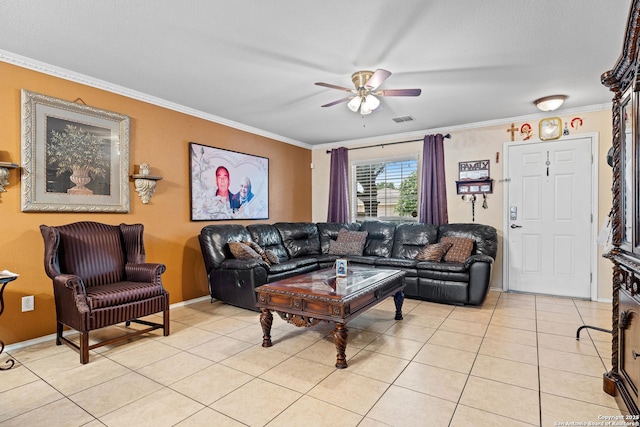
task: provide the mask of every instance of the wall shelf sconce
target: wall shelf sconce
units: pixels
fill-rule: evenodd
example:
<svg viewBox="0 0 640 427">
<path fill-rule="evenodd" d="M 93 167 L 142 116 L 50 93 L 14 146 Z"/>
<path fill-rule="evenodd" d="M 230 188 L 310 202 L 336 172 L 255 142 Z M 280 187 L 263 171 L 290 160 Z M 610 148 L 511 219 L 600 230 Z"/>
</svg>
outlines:
<svg viewBox="0 0 640 427">
<path fill-rule="evenodd" d="M 139 174 L 130 175 L 133 180 L 134 178 L 135 189 L 141 199 L 143 204 L 148 204 L 150 199 L 155 191 L 156 183 L 164 178 L 160 176 L 154 176 L 150 174 L 151 169 L 148 163 L 141 163 L 139 167 Z"/>
<path fill-rule="evenodd" d="M 10 174 L 9 170 L 18 168 L 20 166 L 17 164 L 6 162 L 0 162 L 0 192 L 6 192 L 6 189 L 4 187 L 9 185 L 9 178 Z"/>
</svg>

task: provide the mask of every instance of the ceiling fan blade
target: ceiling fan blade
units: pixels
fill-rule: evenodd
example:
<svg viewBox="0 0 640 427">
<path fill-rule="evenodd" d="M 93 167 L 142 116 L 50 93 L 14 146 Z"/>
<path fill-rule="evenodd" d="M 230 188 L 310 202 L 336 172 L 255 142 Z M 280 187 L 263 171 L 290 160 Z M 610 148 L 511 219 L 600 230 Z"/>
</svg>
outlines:
<svg viewBox="0 0 640 427">
<path fill-rule="evenodd" d="M 354 97 L 346 97 L 332 102 L 321 106 L 322 107 L 328 107 L 341 103 L 346 102 L 352 99 Z"/>
<path fill-rule="evenodd" d="M 322 82 L 316 82 L 315 85 L 321 86 L 329 88 L 341 90 L 355 93 L 356 92 L 352 89 L 344 87 L 326 83 Z"/>
<path fill-rule="evenodd" d="M 421 89 L 389 89 L 385 90 L 382 90 L 374 94 L 384 96 L 419 96 L 421 93 Z"/>
<path fill-rule="evenodd" d="M 392 73 L 386 70 L 382 69 L 377 69 L 369 79 L 365 85 L 365 88 L 372 90 L 376 88 L 382 84 Z"/>
</svg>

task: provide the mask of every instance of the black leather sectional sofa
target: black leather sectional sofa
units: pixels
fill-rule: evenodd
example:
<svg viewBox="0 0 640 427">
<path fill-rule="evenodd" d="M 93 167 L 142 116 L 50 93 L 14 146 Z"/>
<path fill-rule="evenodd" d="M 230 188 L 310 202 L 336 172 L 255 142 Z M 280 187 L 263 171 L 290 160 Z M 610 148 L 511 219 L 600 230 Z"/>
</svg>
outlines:
<svg viewBox="0 0 640 427">
<path fill-rule="evenodd" d="M 255 310 L 256 296 L 254 289 L 258 286 L 318 269 L 332 267 L 336 258 L 347 258 L 350 263 L 373 268 L 399 269 L 406 272 L 404 293 L 406 297 L 445 303 L 479 305 L 484 301 L 490 285 L 492 264 L 496 256 L 498 242 L 496 229 L 490 226 L 478 224 L 450 224 L 438 226 L 419 223 L 394 223 L 374 221 L 366 221 L 362 223 L 312 223 L 308 222 L 240 225 L 236 224 L 208 225 L 202 229 L 199 238 L 208 279 L 211 297 L 244 308 Z M 462 263 L 420 261 L 415 259 L 417 252 L 428 244 L 436 243 L 444 236 L 470 238 L 474 240 L 472 254 Z M 362 255 L 339 256 L 329 254 L 330 241 L 336 239 L 341 228 L 353 231 L 367 231 L 367 238 Z M 276 254 L 281 262 L 270 265 L 261 259 L 237 259 L 232 255 L 228 242 L 251 241 Z"/>
</svg>

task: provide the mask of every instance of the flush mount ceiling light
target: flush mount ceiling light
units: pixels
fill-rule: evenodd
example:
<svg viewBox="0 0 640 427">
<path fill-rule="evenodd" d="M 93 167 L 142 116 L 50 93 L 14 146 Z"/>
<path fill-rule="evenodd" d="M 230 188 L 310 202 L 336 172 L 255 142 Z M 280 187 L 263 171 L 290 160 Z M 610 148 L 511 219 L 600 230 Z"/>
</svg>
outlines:
<svg viewBox="0 0 640 427">
<path fill-rule="evenodd" d="M 355 89 L 348 88 L 331 84 L 320 82 L 315 83 L 316 85 L 346 91 L 352 93 L 352 95 L 321 106 L 327 107 L 346 102 L 349 109 L 354 112 L 358 112 L 363 115 L 367 115 L 376 110 L 380 105 L 379 96 L 418 96 L 422 93 L 420 89 L 398 89 L 376 90 L 392 73 L 383 69 L 379 69 L 374 72 L 370 71 L 358 71 L 352 74 L 352 79 Z"/>
<path fill-rule="evenodd" d="M 553 111 L 560 107 L 568 97 L 567 95 L 551 95 L 553 96 L 548 96 L 538 99 L 533 102 L 536 107 L 542 111 Z"/>
</svg>

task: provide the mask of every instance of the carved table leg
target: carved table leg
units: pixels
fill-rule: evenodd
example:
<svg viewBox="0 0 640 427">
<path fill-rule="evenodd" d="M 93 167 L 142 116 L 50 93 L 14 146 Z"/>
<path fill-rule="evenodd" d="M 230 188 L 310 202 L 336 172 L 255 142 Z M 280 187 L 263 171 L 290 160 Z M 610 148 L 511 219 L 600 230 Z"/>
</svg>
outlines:
<svg viewBox="0 0 640 427">
<path fill-rule="evenodd" d="M 336 323 L 334 333 L 333 331 L 334 342 L 337 352 L 337 360 L 335 364 L 336 368 L 342 369 L 347 368 L 346 355 L 346 346 L 348 334 L 345 324 L 340 323 Z"/>
<path fill-rule="evenodd" d="M 263 333 L 263 340 L 262 347 L 272 347 L 271 337 L 270 333 L 273 320 L 273 316 L 270 310 L 263 308 L 261 309 L 260 322 L 262 327 Z"/>
<path fill-rule="evenodd" d="M 4 301 L 3 296 L 4 290 L 8 282 L 12 281 L 16 279 L 16 277 L 11 277 L 9 278 L 3 278 L 1 283 L 2 285 L 0 288 L 0 316 L 4 310 Z M 0 366 L 0 370 L 8 370 L 12 368 L 16 361 L 10 358 L 5 362 L 5 366 Z M 0 339 L 0 355 L 4 350 L 5 346 L 4 342 Z"/>
<path fill-rule="evenodd" d="M 16 361 L 10 358 L 4 363 L 9 366 L 0 366 L 0 370 L 6 370 L 10 369 L 14 366 L 15 362 Z M 5 346 L 3 341 L 0 340 L 0 353 L 4 352 L 3 351 Z"/>
<path fill-rule="evenodd" d="M 402 291 L 398 291 L 394 296 L 394 300 L 396 308 L 395 320 L 403 320 L 402 309 L 404 299 L 404 295 Z"/>
</svg>

